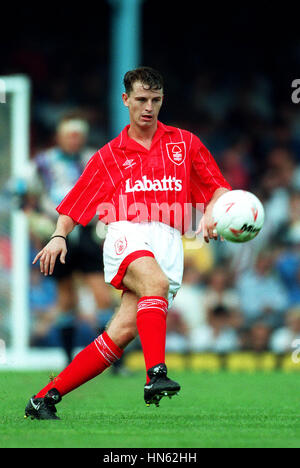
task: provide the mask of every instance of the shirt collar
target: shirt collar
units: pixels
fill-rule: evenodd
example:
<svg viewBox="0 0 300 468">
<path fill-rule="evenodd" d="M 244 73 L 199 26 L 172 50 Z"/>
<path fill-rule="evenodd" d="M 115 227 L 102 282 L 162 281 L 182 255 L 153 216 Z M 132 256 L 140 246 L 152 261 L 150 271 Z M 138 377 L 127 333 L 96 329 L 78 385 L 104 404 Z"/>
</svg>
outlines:
<svg viewBox="0 0 300 468">
<path fill-rule="evenodd" d="M 128 136 L 128 129 L 130 128 L 130 124 L 125 127 L 117 138 L 112 142 L 112 146 L 121 149 L 141 149 L 142 147 L 140 144 Z M 156 142 L 160 140 L 165 133 L 172 133 L 174 129 L 158 121 L 157 124 L 157 130 L 153 138 L 152 147 Z M 147 152 L 146 148 L 143 149 Z"/>
</svg>

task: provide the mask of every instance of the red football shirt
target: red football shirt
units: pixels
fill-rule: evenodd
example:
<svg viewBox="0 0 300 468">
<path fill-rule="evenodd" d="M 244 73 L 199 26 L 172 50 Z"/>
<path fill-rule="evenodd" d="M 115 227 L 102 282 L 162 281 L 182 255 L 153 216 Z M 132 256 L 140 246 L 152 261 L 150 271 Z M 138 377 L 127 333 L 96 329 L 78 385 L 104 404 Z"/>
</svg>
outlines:
<svg viewBox="0 0 300 468">
<path fill-rule="evenodd" d="M 230 186 L 221 173 L 211 154 L 197 137 L 190 132 L 178 128 L 167 126 L 158 121 L 158 127 L 149 150 L 128 136 L 129 125 L 125 127 L 118 137 L 107 144 L 93 155 L 89 161 L 83 173 L 73 188 L 66 196 L 57 208 L 58 213 L 70 216 L 74 221 L 86 226 L 97 212 L 99 219 L 108 224 L 114 221 L 127 220 L 135 222 L 150 221 L 161 221 L 178 229 L 183 233 L 188 229 L 191 212 L 190 207 L 199 204 L 207 205 L 216 189 L 224 187 L 230 190 Z"/>
</svg>

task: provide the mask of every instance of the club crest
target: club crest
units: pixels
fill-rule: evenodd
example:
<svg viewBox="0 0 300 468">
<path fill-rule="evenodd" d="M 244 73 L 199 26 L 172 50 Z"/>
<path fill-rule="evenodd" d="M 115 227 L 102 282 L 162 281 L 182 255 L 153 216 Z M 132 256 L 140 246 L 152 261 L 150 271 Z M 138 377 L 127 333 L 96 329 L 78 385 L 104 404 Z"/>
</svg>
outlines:
<svg viewBox="0 0 300 468">
<path fill-rule="evenodd" d="M 125 236 L 123 237 L 118 239 L 115 243 L 115 250 L 117 255 L 120 255 L 126 250 L 127 246 L 127 240 Z"/>
<path fill-rule="evenodd" d="M 167 143 L 166 146 L 169 159 L 175 164 L 177 165 L 181 165 L 185 160 L 186 156 L 186 146 L 184 140 L 183 142 L 173 143 Z"/>
</svg>

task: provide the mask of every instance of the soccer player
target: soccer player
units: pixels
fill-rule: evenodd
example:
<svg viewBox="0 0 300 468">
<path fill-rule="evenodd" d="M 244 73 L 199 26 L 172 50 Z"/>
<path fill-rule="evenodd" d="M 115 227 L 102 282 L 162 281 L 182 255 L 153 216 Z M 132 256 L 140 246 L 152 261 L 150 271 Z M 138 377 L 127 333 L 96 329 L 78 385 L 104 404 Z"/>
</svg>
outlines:
<svg viewBox="0 0 300 468">
<path fill-rule="evenodd" d="M 48 244 L 37 255 L 34 262 L 40 261 L 40 270 L 44 275 L 52 274 L 58 256 L 62 263 L 66 263 L 66 238 L 76 224 L 87 225 L 97 212 L 100 219 L 109 225 L 103 251 L 105 280 L 123 292 L 120 308 L 104 332 L 76 356 L 70 364 L 53 380 L 29 400 L 25 410 L 25 416 L 40 419 L 57 419 L 55 406 L 63 396 L 101 373 L 122 355 L 124 348 L 139 334 L 146 366 L 146 383 L 144 387 L 144 399 L 147 405 L 157 404 L 164 395 L 171 397 L 180 390 L 180 385 L 168 378 L 165 362 L 166 316 L 173 299 L 181 284 L 183 269 L 183 254 L 181 234 L 186 230 L 189 204 L 204 204 L 205 210 L 198 227 L 197 234 L 202 231 L 206 242 L 217 237 L 212 216 L 213 205 L 220 196 L 231 188 L 220 172 L 210 153 L 196 136 L 185 130 L 165 125 L 157 120 L 163 101 L 163 80 L 160 73 L 148 67 L 142 67 L 125 73 L 123 102 L 129 111 L 130 122 L 116 138 L 107 144 L 92 156 L 79 180 L 57 208 L 59 215 L 56 229 Z"/>
</svg>

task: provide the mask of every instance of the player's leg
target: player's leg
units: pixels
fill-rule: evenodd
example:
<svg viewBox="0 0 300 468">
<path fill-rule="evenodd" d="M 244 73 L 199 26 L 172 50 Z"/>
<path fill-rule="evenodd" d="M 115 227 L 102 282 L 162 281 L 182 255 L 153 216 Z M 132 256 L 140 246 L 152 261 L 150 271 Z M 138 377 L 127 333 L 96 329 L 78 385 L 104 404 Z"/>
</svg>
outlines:
<svg viewBox="0 0 300 468">
<path fill-rule="evenodd" d="M 164 229 L 155 232 L 155 228 L 159 223 L 134 223 L 122 221 L 109 225 L 104 247 L 105 280 L 118 289 L 130 289 L 139 299 L 137 307 L 137 327 L 142 344 L 147 372 L 147 385 L 152 378 L 152 369 L 161 370 L 166 378 L 165 355 L 166 327 L 166 318 L 168 307 L 169 277 L 162 269 L 159 263 L 155 259 L 160 248 L 165 256 L 169 256 L 170 239 L 168 230 Z M 156 236 L 157 242 L 152 243 Z M 159 249 L 155 248 L 158 243 Z"/>
<path fill-rule="evenodd" d="M 122 302 L 120 307 L 112 318 L 112 320 L 108 323 L 106 331 L 107 333 L 117 346 L 123 349 L 138 335 L 138 331 L 136 325 L 136 314 L 138 301 L 138 297 L 133 293 L 129 291 L 125 291 L 122 296 Z"/>
<path fill-rule="evenodd" d="M 76 320 L 75 313 L 77 301 L 77 294 L 74 287 L 74 283 L 71 273 L 70 275 L 61 277 L 57 279 L 57 304 L 58 316 L 56 325 L 59 327 L 62 346 L 67 357 L 68 363 L 71 362 L 73 353 L 75 333 L 76 332 L 75 321 Z"/>
<path fill-rule="evenodd" d="M 125 275 L 123 279 L 123 285 L 135 293 L 139 300 L 137 306 L 137 327 L 142 345 L 147 373 L 147 379 L 144 397 L 147 405 L 153 403 L 158 404 L 162 396 L 172 396 L 180 390 L 179 384 L 167 378 L 167 369 L 165 363 L 166 327 L 166 319 L 168 307 L 169 281 L 167 277 L 160 267 L 155 259 L 151 257 L 142 257 L 133 261 L 128 267 Z"/>
<path fill-rule="evenodd" d="M 123 279 L 123 285 L 136 294 L 139 299 L 137 310 L 137 326 L 142 346 L 147 370 L 158 364 L 165 362 L 166 319 L 168 306 L 168 297 L 169 283 L 167 278 L 154 258 L 150 257 L 142 257 L 133 261 L 128 267 L 125 275 Z M 149 376 L 146 380 L 149 381 Z"/>
<path fill-rule="evenodd" d="M 56 263 L 52 277 L 57 282 L 57 302 L 56 306 L 57 312 L 57 318 L 56 325 L 58 328 L 60 333 L 61 343 L 67 357 L 68 363 L 72 360 L 74 346 L 74 342 L 76 330 L 76 317 L 77 295 L 73 279 L 74 264 L 76 257 L 76 252 L 72 242 L 68 242 L 68 247 L 67 260 L 65 265 L 58 261 Z"/>
<path fill-rule="evenodd" d="M 80 249 L 78 249 L 77 259 L 77 269 L 81 272 L 84 281 L 92 293 L 97 307 L 96 318 L 96 325 L 97 333 L 100 334 L 105 330 L 107 323 L 111 318 L 114 312 L 114 305 L 112 296 L 111 287 L 105 282 L 104 278 L 103 247 L 95 233 L 95 226 L 88 226 L 85 228 L 80 228 Z M 124 362 L 124 355 L 118 360 L 113 363 L 113 372 L 118 373 L 122 371 Z"/>
<path fill-rule="evenodd" d="M 79 227 L 79 242 L 77 250 L 77 256 L 76 269 L 83 274 L 84 280 L 85 282 L 92 292 L 99 312 L 104 311 L 112 307 L 112 302 L 111 293 L 109 287 L 105 282 L 104 278 L 103 249 L 99 239 L 95 233 L 96 231 L 94 226 L 88 226 L 84 228 Z"/>
<path fill-rule="evenodd" d="M 169 285 L 169 281 L 154 257 L 140 257 L 129 264 L 123 279 L 123 284 L 132 291 L 139 297 L 156 295 L 162 297 L 166 300 L 168 299 Z"/>
<path fill-rule="evenodd" d="M 98 309 L 101 310 L 105 310 L 111 308 L 112 304 L 112 300 L 110 291 L 109 286 L 105 283 L 104 278 L 104 274 L 100 272 L 92 272 L 84 274 L 84 280 L 87 285 L 92 292 Z"/>
<path fill-rule="evenodd" d="M 69 365 L 52 381 L 37 394 L 31 398 L 25 410 L 25 416 L 40 419 L 56 419 L 55 412 L 55 404 L 59 402 L 63 396 L 100 374 L 105 370 L 116 360 L 122 356 L 123 350 L 132 339 L 137 335 L 136 322 L 136 311 L 138 299 L 133 293 L 128 292 L 123 295 L 120 308 L 109 325 L 106 331 L 102 334 L 78 354 Z"/>
</svg>

